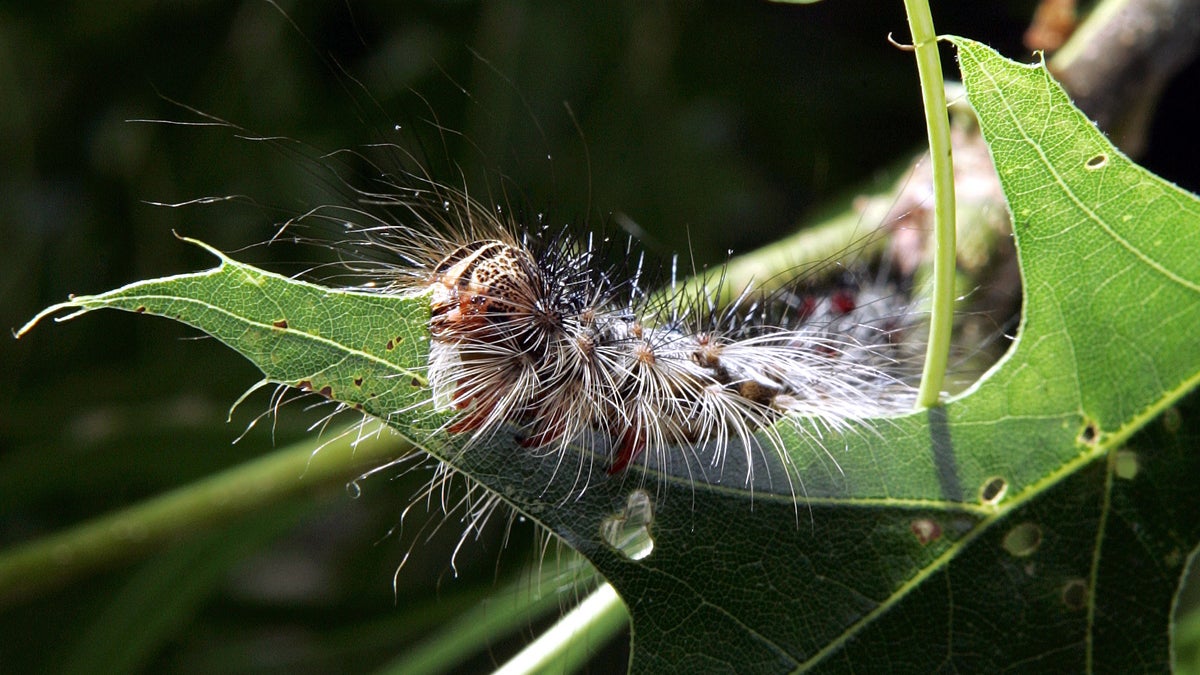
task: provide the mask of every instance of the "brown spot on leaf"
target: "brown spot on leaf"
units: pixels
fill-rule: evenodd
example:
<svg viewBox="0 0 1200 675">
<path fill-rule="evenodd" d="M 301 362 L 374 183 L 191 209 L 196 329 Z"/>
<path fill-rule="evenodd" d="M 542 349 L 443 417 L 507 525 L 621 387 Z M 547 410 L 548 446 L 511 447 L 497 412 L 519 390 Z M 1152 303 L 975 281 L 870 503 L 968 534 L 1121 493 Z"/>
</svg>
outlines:
<svg viewBox="0 0 1200 675">
<path fill-rule="evenodd" d="M 137 313 L 145 313 L 148 309 L 143 305 L 137 307 L 134 311 Z"/>
<path fill-rule="evenodd" d="M 356 387 L 362 387 L 364 380 L 362 376 L 354 378 L 353 382 Z"/>
<path fill-rule="evenodd" d="M 322 387 L 319 393 L 323 396 L 330 398 L 332 397 L 332 390 L 331 386 L 327 385 Z"/>
<path fill-rule="evenodd" d="M 299 389 L 303 391 L 311 391 L 313 387 L 312 381 L 308 380 L 300 380 L 295 386 Z"/>
<path fill-rule="evenodd" d="M 288 323 L 286 319 L 282 319 L 273 322 L 274 327 L 285 330 L 288 329 Z"/>
<path fill-rule="evenodd" d="M 422 385 L 421 381 L 418 378 L 414 377 L 411 381 L 411 385 L 414 387 L 421 387 Z"/>
<path fill-rule="evenodd" d="M 386 344 L 385 346 L 385 350 L 390 351 L 394 349 L 395 348 L 395 344 L 393 340 L 389 340 Z"/>
</svg>

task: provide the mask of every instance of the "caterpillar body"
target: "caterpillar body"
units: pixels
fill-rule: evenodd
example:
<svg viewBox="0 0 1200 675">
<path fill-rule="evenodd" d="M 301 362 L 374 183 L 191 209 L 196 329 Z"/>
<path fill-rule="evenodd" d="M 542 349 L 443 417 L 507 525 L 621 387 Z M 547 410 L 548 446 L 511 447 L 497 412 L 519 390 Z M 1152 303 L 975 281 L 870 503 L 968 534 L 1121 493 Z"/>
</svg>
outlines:
<svg viewBox="0 0 1200 675">
<path fill-rule="evenodd" d="M 648 468 L 667 466 L 673 453 L 683 451 L 687 461 L 722 470 L 732 448 L 741 449 L 747 485 L 753 481 L 756 455 L 766 449 L 791 467 L 779 425 L 789 425 L 807 434 L 852 430 L 863 420 L 911 407 L 913 393 L 902 371 L 902 337 L 910 329 L 911 315 L 894 289 L 870 290 L 845 278 L 819 294 L 812 279 L 802 278 L 768 291 L 765 284 L 736 289 L 732 301 L 718 302 L 725 280 L 721 274 L 709 275 L 706 283 L 686 288 L 673 278 L 656 292 L 632 241 L 613 257 L 614 241 L 594 234 L 579 240 L 568 228 L 524 227 L 500 206 L 490 210 L 461 190 L 433 183 L 431 189 L 397 191 L 385 204 L 403 211 L 384 219 L 374 213 L 375 226 L 356 228 L 360 244 L 398 260 L 369 270 L 379 291 L 428 297 L 430 305 L 428 378 L 436 408 L 455 412 L 443 431 L 467 437 L 467 448 L 482 447 L 503 428 L 515 428 L 518 446 L 563 460 L 578 450 L 581 463 L 594 456 L 607 458 L 606 474 L 620 474 L 639 463 Z M 585 488 L 592 472 L 580 470 Z"/>
</svg>

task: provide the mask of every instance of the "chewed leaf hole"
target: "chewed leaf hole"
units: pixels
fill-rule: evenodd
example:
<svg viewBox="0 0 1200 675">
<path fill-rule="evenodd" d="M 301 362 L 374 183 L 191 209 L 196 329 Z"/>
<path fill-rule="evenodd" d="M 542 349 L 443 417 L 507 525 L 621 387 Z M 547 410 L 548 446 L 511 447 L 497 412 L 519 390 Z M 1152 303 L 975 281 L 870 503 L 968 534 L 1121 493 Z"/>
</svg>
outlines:
<svg viewBox="0 0 1200 675">
<path fill-rule="evenodd" d="M 1101 153 L 1089 158 L 1085 163 L 1085 168 L 1089 170 L 1097 170 L 1102 168 L 1108 164 L 1108 155 Z"/>
<path fill-rule="evenodd" d="M 1071 579 L 1063 586 L 1061 594 L 1062 602 L 1071 610 L 1080 610 L 1086 607 L 1088 599 L 1088 588 L 1084 579 Z"/>
<path fill-rule="evenodd" d="M 1095 421 L 1089 420 L 1080 433 L 1078 437 L 1078 441 L 1083 444 L 1090 445 L 1094 445 L 1098 436 L 1098 429 Z"/>
<path fill-rule="evenodd" d="M 1010 529 L 1003 539 L 1002 545 L 1006 552 L 1016 557 L 1025 557 L 1034 553 L 1041 544 L 1043 535 L 1041 527 L 1035 523 L 1025 522 L 1017 525 Z"/>
<path fill-rule="evenodd" d="M 987 479 L 979 490 L 979 499 L 981 503 L 994 505 L 999 503 L 1006 494 L 1008 487 L 1008 482 L 1002 477 L 997 476 Z"/>
<path fill-rule="evenodd" d="M 1140 469 L 1140 461 L 1138 453 L 1128 450 L 1121 450 L 1116 453 L 1113 466 L 1114 475 L 1118 478 L 1126 480 L 1130 480 L 1135 479 Z"/>
<path fill-rule="evenodd" d="M 605 519 L 600 527 L 603 540 L 628 559 L 636 561 L 648 557 L 653 550 L 654 543 L 650 530 L 653 520 L 653 507 L 649 494 L 643 490 L 634 490 L 629 496 L 624 510 Z"/>
<path fill-rule="evenodd" d="M 942 536 L 942 527 L 937 521 L 930 518 L 919 518 L 913 520 L 909 527 L 921 545 L 925 545 L 937 540 Z"/>
</svg>

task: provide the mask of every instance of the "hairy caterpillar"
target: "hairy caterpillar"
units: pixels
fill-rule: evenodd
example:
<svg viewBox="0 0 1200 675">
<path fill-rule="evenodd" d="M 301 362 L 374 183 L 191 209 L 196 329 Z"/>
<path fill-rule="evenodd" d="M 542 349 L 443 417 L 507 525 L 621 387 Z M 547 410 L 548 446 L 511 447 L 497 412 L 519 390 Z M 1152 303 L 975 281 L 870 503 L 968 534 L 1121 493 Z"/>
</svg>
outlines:
<svg viewBox="0 0 1200 675">
<path fill-rule="evenodd" d="M 823 288 L 807 274 L 729 290 L 723 273 L 708 274 L 697 287 L 684 287 L 674 276 L 658 291 L 632 239 L 621 248 L 611 239 L 593 234 L 578 239 L 569 228 L 545 224 L 539 215 L 531 228 L 501 205 L 489 209 L 462 190 L 406 173 L 421 185 L 371 195 L 371 211 L 336 208 L 307 214 L 341 220 L 355 255 L 369 249 L 382 264 L 348 263 L 380 292 L 424 296 L 430 304 L 428 380 L 435 408 L 455 413 L 442 431 L 468 438 L 467 448 L 482 448 L 505 427 L 515 427 L 518 446 L 565 463 L 579 449 L 577 477 L 585 490 L 593 472 L 585 464 L 593 455 L 605 458 L 605 474 L 621 474 L 633 464 L 657 469 L 671 464 L 671 453 L 684 452 L 685 463 L 722 470 L 732 448 L 738 449 L 745 483 L 752 485 L 759 452 L 768 450 L 790 468 L 780 423 L 820 437 L 826 431 L 849 431 L 866 418 L 902 411 L 912 405 L 912 391 L 905 379 L 902 341 L 913 319 L 896 290 L 861 286 L 846 268 Z"/>
</svg>

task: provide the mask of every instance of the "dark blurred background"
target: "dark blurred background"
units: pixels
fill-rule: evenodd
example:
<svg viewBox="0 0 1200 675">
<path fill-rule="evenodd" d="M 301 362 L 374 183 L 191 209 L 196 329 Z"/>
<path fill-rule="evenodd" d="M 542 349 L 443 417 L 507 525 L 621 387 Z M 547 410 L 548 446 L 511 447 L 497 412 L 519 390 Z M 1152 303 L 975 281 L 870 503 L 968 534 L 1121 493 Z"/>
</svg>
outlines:
<svg viewBox="0 0 1200 675">
<path fill-rule="evenodd" d="M 283 3 L 287 15 L 266 2 L 212 2 L 0 3 L 0 231 L 6 264 L 0 270 L 0 316 L 13 328 L 52 302 L 150 277 L 206 268 L 213 261 L 171 233 L 197 237 L 248 261 L 278 269 L 309 261 L 302 247 L 259 247 L 285 218 L 340 197 L 321 173 L 320 153 L 384 141 L 406 144 L 448 182 L 469 185 L 476 194 L 519 193 L 519 201 L 564 223 L 635 223 L 654 252 L 689 251 L 699 264 L 775 239 L 824 202 L 878 178 L 914 154 L 924 135 L 913 59 L 884 38 L 908 32 L 901 3 L 837 1 L 802 7 L 749 2 L 640 3 L 330 1 Z M 371 480 L 354 500 L 340 486 L 285 504 L 242 527 L 279 528 L 278 537 L 210 561 L 186 595 L 151 560 L 0 610 L 0 671 L 23 672 L 82 664 L 181 672 L 318 672 L 373 669 L 406 650 L 440 610 L 449 617 L 513 574 L 535 552 L 530 534 L 520 527 L 497 563 L 499 541 L 484 541 L 460 557 L 457 579 L 449 571 L 449 552 L 458 534 L 416 549 L 392 597 L 392 573 L 408 545 L 388 533 L 416 487 L 403 481 Z M 273 433 L 262 424 L 236 445 L 230 443 L 268 402 L 265 395 L 250 399 L 226 425 L 226 409 L 258 376 L 256 369 L 222 346 L 172 322 L 100 312 L 64 326 L 44 325 L 22 341 L 0 341 L 0 548 L 23 542 L 182 485 L 304 437 L 303 427 L 319 414 L 287 414 Z M 1195 64 L 1170 87 L 1155 120 L 1146 164 L 1191 190 L 1199 188 L 1194 98 L 1198 77 Z M 1031 58 L 1021 42 L 1033 1 L 933 4 L 938 30 L 983 40 L 1013 59 Z M 137 119 L 201 121 L 189 107 L 230 121 L 254 133 L 296 139 L 301 143 L 241 141 L 229 129 L 130 122 Z M 144 636 L 105 644 L 99 638 L 122 616 L 135 628 L 169 610 Z M 243 194 L 247 200 L 174 209 L 146 203 Z M 514 647 L 498 643 L 469 664 L 484 669 Z M 162 588 L 136 593 L 133 582 L 159 578 Z M 404 626 L 413 607 L 427 608 L 416 628 Z M 218 527 L 208 547 L 235 537 Z M 623 644 L 607 656 L 621 665 Z"/>
</svg>

